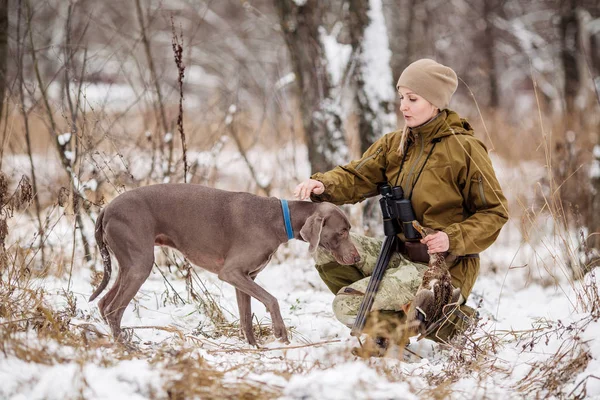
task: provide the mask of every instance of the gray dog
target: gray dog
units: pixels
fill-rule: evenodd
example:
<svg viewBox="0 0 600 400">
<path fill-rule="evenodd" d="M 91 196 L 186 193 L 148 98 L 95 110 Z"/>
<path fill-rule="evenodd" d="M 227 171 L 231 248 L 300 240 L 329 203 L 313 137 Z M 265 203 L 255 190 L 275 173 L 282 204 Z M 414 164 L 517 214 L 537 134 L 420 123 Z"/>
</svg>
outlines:
<svg viewBox="0 0 600 400">
<path fill-rule="evenodd" d="M 242 330 L 250 345 L 257 345 L 252 329 L 250 297 L 254 297 L 265 305 L 272 318 L 274 336 L 288 343 L 286 330 L 277 300 L 253 280 L 267 264 L 278 247 L 292 237 L 309 242 L 309 250 L 313 253 L 318 245 L 329 250 L 340 264 L 354 264 L 361 259 L 349 237 L 350 223 L 342 211 L 333 204 L 289 201 L 290 226 L 286 228 L 282 202 L 276 198 L 261 197 L 247 193 L 225 191 L 193 184 L 160 184 L 134 189 L 118 196 L 101 212 L 96 223 L 96 239 L 104 264 L 104 275 L 102 281 L 89 300 L 94 300 L 107 286 L 111 273 L 110 248 L 119 263 L 119 273 L 113 286 L 99 302 L 99 310 L 117 340 L 122 339 L 120 324 L 124 311 L 152 270 L 154 259 L 154 245 L 168 246 L 178 250 L 194 264 L 217 274 L 218 278 L 235 286 Z"/>
</svg>

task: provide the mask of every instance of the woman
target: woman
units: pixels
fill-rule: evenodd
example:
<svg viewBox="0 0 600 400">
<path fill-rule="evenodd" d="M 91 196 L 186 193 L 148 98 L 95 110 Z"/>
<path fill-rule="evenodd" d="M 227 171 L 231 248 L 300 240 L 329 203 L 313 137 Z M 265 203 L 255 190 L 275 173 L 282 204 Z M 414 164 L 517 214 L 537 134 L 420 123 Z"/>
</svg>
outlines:
<svg viewBox="0 0 600 400">
<path fill-rule="evenodd" d="M 423 246 L 420 257 L 418 244 L 408 243 L 401 233 L 399 252 L 394 254 L 382 282 L 372 310 L 379 310 L 379 317 L 395 326 L 404 320 L 403 312 L 414 296 L 426 267 L 427 251 L 431 253 L 448 252 L 458 258 L 450 267 L 453 285 L 461 291 L 460 303 L 464 304 L 472 289 L 479 271 L 479 254 L 494 242 L 508 217 L 506 202 L 484 145 L 475 137 L 469 123 L 447 108 L 451 98 L 457 87 L 457 76 L 453 70 L 430 59 L 421 59 L 409 65 L 402 73 L 397 84 L 405 126 L 403 130 L 387 134 L 374 143 L 360 159 L 324 173 L 316 173 L 296 187 L 295 194 L 297 198 L 331 202 L 337 204 L 355 203 L 378 194 L 378 185 L 386 181 L 392 186 L 402 186 L 405 198 L 410 199 L 417 220 L 423 225 L 438 231 L 419 241 Z M 320 277 L 336 295 L 333 305 L 335 316 L 348 326 L 352 326 L 381 246 L 380 240 L 357 235 L 352 235 L 362 257 L 361 263 L 349 266 L 339 265 L 330 255 L 320 250 L 315 256 Z M 440 341 L 448 340 L 465 319 L 455 315 L 452 320 L 441 327 L 431 338 Z M 467 306 L 460 306 L 464 314 L 472 315 L 474 310 Z"/>
</svg>

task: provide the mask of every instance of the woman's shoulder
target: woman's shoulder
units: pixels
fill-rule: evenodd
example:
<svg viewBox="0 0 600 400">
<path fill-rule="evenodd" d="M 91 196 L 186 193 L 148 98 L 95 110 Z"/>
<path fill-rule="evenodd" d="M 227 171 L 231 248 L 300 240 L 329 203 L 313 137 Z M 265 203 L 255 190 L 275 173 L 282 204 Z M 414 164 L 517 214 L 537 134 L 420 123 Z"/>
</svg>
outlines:
<svg viewBox="0 0 600 400">
<path fill-rule="evenodd" d="M 472 126 L 467 119 L 460 117 L 456 112 L 448 110 L 446 137 L 445 141 L 449 147 L 458 147 L 470 152 L 475 149 L 479 149 L 483 148 L 487 153 L 487 148 L 480 139 L 475 136 L 475 132 Z"/>
<path fill-rule="evenodd" d="M 385 134 L 377 140 L 374 144 L 378 147 L 382 146 L 389 151 L 389 149 L 397 149 L 401 140 L 402 134 L 402 129 L 394 131 Z"/>
<path fill-rule="evenodd" d="M 470 149 L 484 149 L 487 153 L 487 147 L 482 140 L 472 134 L 465 134 L 461 135 L 455 135 L 456 142 L 465 146 Z"/>
<path fill-rule="evenodd" d="M 400 129 L 384 134 L 383 138 L 386 138 L 387 143 L 388 142 L 396 140 L 399 141 L 402 135 L 403 131 L 403 129 Z"/>
</svg>

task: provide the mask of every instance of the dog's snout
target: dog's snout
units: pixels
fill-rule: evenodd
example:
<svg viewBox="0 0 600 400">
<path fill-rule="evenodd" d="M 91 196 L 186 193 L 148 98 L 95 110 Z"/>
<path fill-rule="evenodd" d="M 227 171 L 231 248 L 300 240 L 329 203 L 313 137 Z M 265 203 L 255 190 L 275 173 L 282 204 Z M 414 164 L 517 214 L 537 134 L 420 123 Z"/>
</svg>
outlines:
<svg viewBox="0 0 600 400">
<path fill-rule="evenodd" d="M 354 255 L 354 263 L 356 263 L 360 262 L 361 258 L 359 254 L 358 253 Z"/>
</svg>

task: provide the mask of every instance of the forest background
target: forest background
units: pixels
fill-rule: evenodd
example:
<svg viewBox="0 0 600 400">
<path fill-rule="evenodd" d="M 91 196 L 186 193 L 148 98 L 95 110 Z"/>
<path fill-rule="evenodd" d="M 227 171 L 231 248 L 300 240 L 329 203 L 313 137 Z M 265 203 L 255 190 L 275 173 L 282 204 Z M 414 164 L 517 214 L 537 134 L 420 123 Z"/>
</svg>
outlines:
<svg viewBox="0 0 600 400">
<path fill-rule="evenodd" d="M 1 200 L 0 332 L 4 355 L 44 362 L 24 338 L 33 334 L 66 346 L 80 346 L 74 322 L 78 314 L 72 286 L 77 274 L 87 275 L 86 285 L 97 283 L 102 270 L 93 238 L 93 224 L 101 206 L 127 189 L 158 182 L 187 182 L 290 199 L 294 186 L 315 171 L 324 171 L 358 157 L 378 136 L 400 128 L 395 83 L 401 71 L 411 62 L 427 56 L 454 68 L 461 81 L 450 106 L 473 124 L 479 138 L 487 145 L 510 202 L 511 224 L 506 233 L 519 241 L 518 250 L 532 243 L 545 247 L 554 264 L 537 260 L 542 272 L 528 264 L 516 267 L 509 254 L 483 266 L 482 274 L 500 274 L 517 267 L 528 281 L 547 287 L 564 281 L 573 287 L 598 264 L 600 246 L 600 3 L 592 0 L 449 0 L 330 0 L 214 1 L 172 0 L 92 1 L 86 0 L 0 0 L 0 64 Z M 376 201 L 346 208 L 359 232 L 382 235 Z M 189 294 L 195 292 L 189 262 L 164 251 L 162 264 L 168 265 L 172 280 L 180 279 Z M 43 286 L 29 290 L 36 280 L 58 278 L 67 306 L 47 306 Z M 599 304 L 594 296 L 583 308 L 596 316 Z M 47 362 L 59 363 L 60 357 L 55 354 Z M 132 356 L 118 351 L 115 359 Z M 552 245 L 539 238 L 552 237 Z M 214 312 L 210 304 L 202 312 Z M 176 289 L 166 289 L 175 298 Z"/>
</svg>

